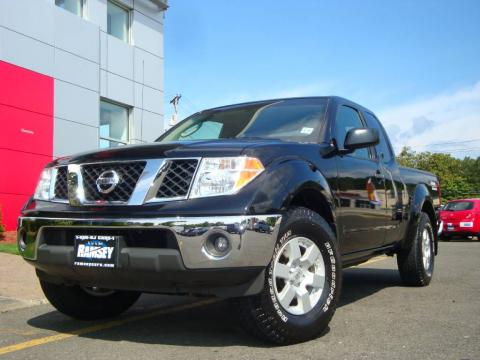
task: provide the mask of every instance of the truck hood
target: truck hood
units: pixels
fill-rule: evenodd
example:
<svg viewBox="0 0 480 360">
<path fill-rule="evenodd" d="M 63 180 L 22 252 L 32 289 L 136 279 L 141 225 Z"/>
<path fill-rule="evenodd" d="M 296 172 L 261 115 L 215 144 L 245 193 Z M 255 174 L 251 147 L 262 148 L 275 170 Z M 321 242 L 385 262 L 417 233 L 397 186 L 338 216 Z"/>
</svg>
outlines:
<svg viewBox="0 0 480 360">
<path fill-rule="evenodd" d="M 164 142 L 136 145 L 131 145 L 88 152 L 78 154 L 68 157 L 57 159 L 53 165 L 61 165 L 81 163 L 107 161 L 130 160 L 157 158 L 193 157 L 218 156 L 237 156 L 242 154 L 246 148 L 255 147 L 268 147 L 280 144 L 285 142 L 279 140 L 257 139 L 222 139 L 218 140 L 181 141 L 175 142 Z"/>
</svg>

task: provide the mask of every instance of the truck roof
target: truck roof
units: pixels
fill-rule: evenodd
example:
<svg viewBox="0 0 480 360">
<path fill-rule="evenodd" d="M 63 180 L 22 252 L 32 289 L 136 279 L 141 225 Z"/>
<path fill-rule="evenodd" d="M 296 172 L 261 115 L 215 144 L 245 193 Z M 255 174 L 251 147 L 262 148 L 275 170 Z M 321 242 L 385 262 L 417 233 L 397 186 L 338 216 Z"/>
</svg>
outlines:
<svg viewBox="0 0 480 360">
<path fill-rule="evenodd" d="M 304 97 L 299 97 L 277 98 L 269 99 L 239 103 L 228 105 L 211 108 L 200 111 L 200 112 L 218 110 L 224 110 L 242 106 L 260 104 L 265 103 L 269 103 L 277 101 L 289 100 L 302 99 L 326 99 L 330 102 L 334 102 L 335 103 L 340 102 L 349 104 L 362 110 L 373 114 L 374 112 L 367 108 L 363 106 L 348 99 L 338 96 L 306 96 Z"/>
</svg>

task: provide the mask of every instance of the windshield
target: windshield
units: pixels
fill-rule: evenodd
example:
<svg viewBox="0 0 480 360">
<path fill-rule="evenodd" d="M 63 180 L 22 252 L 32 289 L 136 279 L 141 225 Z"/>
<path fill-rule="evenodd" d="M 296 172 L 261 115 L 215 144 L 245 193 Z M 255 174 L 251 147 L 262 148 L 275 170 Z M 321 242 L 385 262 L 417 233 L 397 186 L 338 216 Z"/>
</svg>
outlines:
<svg viewBox="0 0 480 360">
<path fill-rule="evenodd" d="M 444 209 L 444 210 L 449 211 L 460 211 L 469 210 L 473 209 L 474 205 L 474 203 L 470 201 L 460 201 L 456 202 L 451 202 L 446 205 Z"/>
<path fill-rule="evenodd" d="M 281 100 L 251 104 L 228 107 L 210 110 L 195 114 L 181 122 L 156 140 L 160 142 L 173 141 L 203 140 L 237 138 L 271 138 L 302 142 L 316 142 L 323 121 L 327 103 L 326 99 L 317 98 L 315 99 L 303 99 Z"/>
</svg>

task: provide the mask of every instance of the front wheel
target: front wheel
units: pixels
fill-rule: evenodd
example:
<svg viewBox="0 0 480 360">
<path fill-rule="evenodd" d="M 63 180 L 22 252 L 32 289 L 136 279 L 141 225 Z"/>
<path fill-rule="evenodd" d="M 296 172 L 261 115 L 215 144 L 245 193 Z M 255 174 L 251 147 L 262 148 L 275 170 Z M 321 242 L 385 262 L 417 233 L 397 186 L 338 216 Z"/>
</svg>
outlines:
<svg viewBox="0 0 480 360">
<path fill-rule="evenodd" d="M 401 250 L 397 254 L 397 262 L 401 278 L 405 284 L 412 286 L 427 286 L 432 279 L 434 266 L 434 240 L 433 229 L 429 218 L 427 214 L 422 212 L 419 217 L 416 230 L 414 234 L 409 247 Z"/>
<path fill-rule="evenodd" d="M 79 286 L 71 286 L 54 284 L 40 280 L 41 287 L 46 297 L 53 306 L 59 311 L 68 316 L 81 320 L 93 320 L 117 316 L 128 309 L 134 304 L 141 294 L 137 292 L 108 290 L 95 288 L 83 288 Z"/>
<path fill-rule="evenodd" d="M 264 289 L 259 295 L 235 299 L 234 305 L 239 314 L 240 322 L 247 331 L 265 341 L 282 345 L 305 341 L 320 335 L 327 327 L 336 309 L 341 287 L 341 266 L 339 253 L 333 231 L 325 220 L 318 214 L 308 209 L 299 207 L 289 211 L 284 218 L 272 259 L 267 269 Z"/>
</svg>

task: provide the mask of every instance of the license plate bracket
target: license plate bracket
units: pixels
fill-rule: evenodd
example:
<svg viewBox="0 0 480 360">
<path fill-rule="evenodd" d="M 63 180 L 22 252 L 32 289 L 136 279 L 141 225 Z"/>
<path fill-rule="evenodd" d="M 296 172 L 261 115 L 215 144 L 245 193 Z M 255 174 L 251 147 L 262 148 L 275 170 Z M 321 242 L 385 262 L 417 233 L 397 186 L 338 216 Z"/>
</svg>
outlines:
<svg viewBox="0 0 480 360">
<path fill-rule="evenodd" d="M 117 260 L 119 249 L 119 243 L 122 237 L 114 235 L 103 235 L 79 234 L 74 236 L 74 261 L 73 265 L 78 267 L 101 268 L 115 268 L 117 265 Z"/>
</svg>

